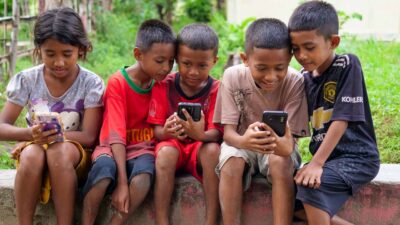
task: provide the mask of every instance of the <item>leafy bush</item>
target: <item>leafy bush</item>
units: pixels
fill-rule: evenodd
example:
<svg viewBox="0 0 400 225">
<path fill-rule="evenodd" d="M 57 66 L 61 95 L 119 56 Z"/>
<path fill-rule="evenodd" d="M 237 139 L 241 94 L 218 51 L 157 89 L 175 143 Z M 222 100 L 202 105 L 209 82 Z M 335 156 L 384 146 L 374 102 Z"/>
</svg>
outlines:
<svg viewBox="0 0 400 225">
<path fill-rule="evenodd" d="M 212 10 L 212 4 L 210 0 L 186 0 L 185 3 L 186 12 L 189 18 L 190 18 L 197 22 L 203 22 L 205 23 L 210 22 L 211 18 Z"/>
<path fill-rule="evenodd" d="M 217 64 L 212 71 L 216 78 L 220 78 L 222 75 L 224 66 L 227 62 L 227 60 L 230 54 L 238 53 L 244 51 L 245 32 L 250 23 L 256 19 L 254 18 L 249 18 L 245 20 L 239 24 L 232 24 L 228 23 L 225 17 L 221 13 L 216 13 L 213 17 L 211 23 L 210 21 L 210 26 L 214 28 L 218 35 L 219 39 L 219 51 L 218 55 L 219 59 Z"/>
<path fill-rule="evenodd" d="M 120 68 L 126 65 L 130 65 L 134 63 L 132 52 L 135 45 L 135 36 L 138 24 L 133 16 L 119 15 L 106 12 L 97 17 L 96 33 L 91 38 L 93 41 L 93 52 L 89 53 L 86 62 L 82 62 L 82 65 L 99 74 L 102 78 L 106 80 L 108 76 Z"/>
<path fill-rule="evenodd" d="M 15 161 L 12 159 L 11 158 L 10 154 L 5 150 L 0 148 L 0 169 L 6 169 L 15 168 Z"/>
<path fill-rule="evenodd" d="M 339 21 L 339 28 L 342 28 L 344 24 L 348 22 L 350 20 L 354 19 L 358 20 L 362 20 L 362 15 L 356 12 L 349 14 L 343 11 L 339 10 L 336 12 L 338 13 Z"/>
</svg>

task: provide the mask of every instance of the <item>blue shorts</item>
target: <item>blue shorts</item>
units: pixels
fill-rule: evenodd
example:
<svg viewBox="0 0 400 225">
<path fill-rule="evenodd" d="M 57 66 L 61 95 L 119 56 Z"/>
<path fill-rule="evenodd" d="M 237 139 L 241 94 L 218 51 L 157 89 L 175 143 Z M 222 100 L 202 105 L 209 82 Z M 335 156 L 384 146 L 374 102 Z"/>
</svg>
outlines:
<svg viewBox="0 0 400 225">
<path fill-rule="evenodd" d="M 89 192 L 91 188 L 101 180 L 106 178 L 111 180 L 111 182 L 107 189 L 106 194 L 111 194 L 114 190 L 116 186 L 117 180 L 117 169 L 115 160 L 111 157 L 107 155 L 99 155 L 93 163 L 88 175 L 88 178 L 82 190 L 82 195 L 83 197 Z M 139 174 L 146 173 L 151 175 L 151 181 L 153 179 L 155 168 L 154 162 L 155 162 L 154 156 L 150 154 L 144 154 L 132 159 L 126 161 L 126 169 L 129 183 L 131 182 L 132 178 Z"/>
<path fill-rule="evenodd" d="M 319 189 L 308 188 L 301 185 L 297 185 L 296 203 L 295 210 L 299 210 L 303 208 L 303 204 L 307 204 L 322 210 L 328 213 L 332 217 L 337 214 L 340 209 L 352 194 L 352 187 L 346 183 L 338 173 L 330 168 L 324 166 L 323 171 L 321 178 L 321 184 Z"/>
</svg>

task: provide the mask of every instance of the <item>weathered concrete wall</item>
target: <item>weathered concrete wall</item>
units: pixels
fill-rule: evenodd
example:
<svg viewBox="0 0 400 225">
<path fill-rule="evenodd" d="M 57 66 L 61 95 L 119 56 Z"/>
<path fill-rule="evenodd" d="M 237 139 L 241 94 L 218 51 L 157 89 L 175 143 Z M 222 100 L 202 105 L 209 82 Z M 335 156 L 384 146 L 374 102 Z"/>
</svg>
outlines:
<svg viewBox="0 0 400 225">
<path fill-rule="evenodd" d="M 355 224 L 360 225 L 400 225 L 400 165 L 382 165 L 381 170 L 376 179 L 368 185 L 363 188 L 349 201 L 346 204 L 339 214 Z M 174 225 L 200 225 L 204 224 L 204 219 L 205 207 L 203 197 L 203 192 L 200 184 L 193 177 L 185 176 L 177 179 L 175 192 L 173 198 L 171 219 Z M 250 190 L 244 194 L 243 217 L 243 225 L 268 225 L 272 224 L 271 197 L 271 191 L 263 178 L 260 177 L 255 179 Z M 17 223 L 15 216 L 15 203 L 13 193 L 15 170 L 0 170 L 0 225 L 16 225 Z M 150 225 L 154 224 L 154 210 L 152 192 L 127 224 L 136 225 Z M 35 217 L 35 225 L 51 225 L 56 224 L 54 209 L 52 203 L 45 205 L 38 205 Z M 113 212 L 109 199 L 106 199 L 101 207 L 97 224 L 104 225 L 109 221 Z M 76 208 L 76 224 L 79 224 L 81 208 L 79 203 Z M 304 223 L 295 223 L 299 225 Z"/>
</svg>

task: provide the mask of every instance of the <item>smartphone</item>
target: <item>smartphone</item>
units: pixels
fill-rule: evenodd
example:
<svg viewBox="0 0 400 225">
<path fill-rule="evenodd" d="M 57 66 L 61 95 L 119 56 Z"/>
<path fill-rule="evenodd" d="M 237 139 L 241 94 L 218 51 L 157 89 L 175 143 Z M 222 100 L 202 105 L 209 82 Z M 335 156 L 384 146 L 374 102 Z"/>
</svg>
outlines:
<svg viewBox="0 0 400 225">
<path fill-rule="evenodd" d="M 283 136 L 285 135 L 286 125 L 287 121 L 288 113 L 284 111 L 264 111 L 262 121 L 274 130 L 275 133 L 279 136 Z"/>
<path fill-rule="evenodd" d="M 64 132 L 62 123 L 60 115 L 56 112 L 48 112 L 44 113 L 36 113 L 35 115 L 35 119 L 36 123 L 41 124 L 43 124 L 42 131 L 47 131 L 49 130 L 56 129 L 59 137 L 59 138 L 55 141 L 60 142 L 64 141 L 64 137 L 63 134 Z"/>
<path fill-rule="evenodd" d="M 185 116 L 182 111 L 182 109 L 185 109 L 190 115 L 195 122 L 200 121 L 201 117 L 201 104 L 199 103 L 180 102 L 179 104 L 178 102 L 178 115 L 181 119 L 186 120 L 187 120 Z"/>
</svg>

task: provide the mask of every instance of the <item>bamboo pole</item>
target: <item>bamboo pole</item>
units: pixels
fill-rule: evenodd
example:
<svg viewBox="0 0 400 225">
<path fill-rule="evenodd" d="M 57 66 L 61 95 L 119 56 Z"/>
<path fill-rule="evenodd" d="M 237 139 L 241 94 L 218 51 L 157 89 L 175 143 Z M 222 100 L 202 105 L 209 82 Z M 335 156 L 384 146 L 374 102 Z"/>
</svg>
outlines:
<svg viewBox="0 0 400 225">
<path fill-rule="evenodd" d="M 13 17 L 12 26 L 11 42 L 10 49 L 10 55 L 9 62 L 10 60 L 9 73 L 7 73 L 11 76 L 14 74 L 17 56 L 18 52 L 17 51 L 18 38 L 19 20 L 19 15 L 18 0 L 13 0 L 13 3 L 12 8 L 13 12 L 12 19 Z"/>
<path fill-rule="evenodd" d="M 3 24 L 3 34 L 2 45 L 4 49 L 3 54 L 3 55 L 7 55 L 9 53 L 7 52 L 6 51 L 6 46 L 7 40 L 6 42 L 7 34 L 7 24 Z M 5 75 L 4 74 L 5 72 L 3 71 L 7 71 L 7 64 L 0 63 L 0 81 L 1 81 L 5 80 L 3 79 Z M 6 17 L 7 15 L 7 0 L 4 0 L 3 16 Z"/>
</svg>

